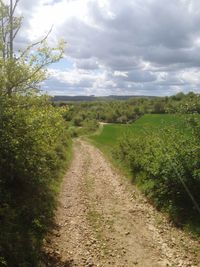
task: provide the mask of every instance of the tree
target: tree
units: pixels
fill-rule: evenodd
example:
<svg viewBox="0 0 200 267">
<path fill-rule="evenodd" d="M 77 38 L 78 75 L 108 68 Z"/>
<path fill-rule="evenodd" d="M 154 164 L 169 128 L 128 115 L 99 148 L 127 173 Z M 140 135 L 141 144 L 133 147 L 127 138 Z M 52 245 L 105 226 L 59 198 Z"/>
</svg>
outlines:
<svg viewBox="0 0 200 267">
<path fill-rule="evenodd" d="M 22 51 L 15 51 L 14 46 L 14 42 L 17 35 L 21 27 L 22 23 L 22 17 L 16 17 L 15 12 L 18 4 L 20 0 L 11 0 L 8 6 L 1 0 L 0 1 L 0 72 L 0 95 L 6 95 L 10 96 L 16 93 L 24 93 L 26 94 L 39 89 L 39 86 L 42 81 L 47 78 L 47 66 L 59 60 L 63 56 L 64 50 L 64 41 L 60 41 L 58 45 L 54 48 L 50 47 L 47 43 L 47 39 L 51 31 L 51 29 L 44 38 L 28 46 Z"/>
<path fill-rule="evenodd" d="M 9 5 L 5 4 L 4 0 L 0 0 L 0 145 L 0 225 L 0 266 L 15 267 L 23 267 L 38 266 L 38 262 L 40 254 L 40 249 L 45 234 L 51 224 L 54 210 L 56 205 L 56 194 L 62 171 L 65 167 L 69 147 L 70 139 L 67 135 L 65 122 L 62 116 L 63 112 L 62 108 L 57 109 L 52 106 L 49 100 L 46 96 L 39 96 L 31 93 L 32 91 L 38 89 L 40 82 L 46 78 L 47 74 L 46 68 L 50 64 L 60 59 L 64 50 L 64 43 L 60 42 L 56 48 L 49 47 L 47 43 L 47 39 L 51 31 L 41 40 L 28 46 L 22 51 L 16 51 L 15 46 L 15 39 L 21 27 L 22 17 L 15 17 L 15 11 L 20 0 L 9 0 Z"/>
<path fill-rule="evenodd" d="M 14 3 L 13 0 L 10 0 L 10 4 L 9 6 L 4 4 L 2 0 L 0 1 L 1 7 L 1 33 L 2 51 L 3 59 L 9 58 L 13 58 L 13 43 L 16 36 L 20 28 L 21 24 L 22 17 L 15 17 L 14 14 L 19 0 L 16 0 Z"/>
</svg>

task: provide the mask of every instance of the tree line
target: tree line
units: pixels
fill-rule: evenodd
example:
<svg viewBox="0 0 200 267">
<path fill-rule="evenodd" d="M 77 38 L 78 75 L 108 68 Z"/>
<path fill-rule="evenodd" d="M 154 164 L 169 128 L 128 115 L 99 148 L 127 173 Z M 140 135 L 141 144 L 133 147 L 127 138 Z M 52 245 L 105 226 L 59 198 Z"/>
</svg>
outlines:
<svg viewBox="0 0 200 267">
<path fill-rule="evenodd" d="M 95 124 L 98 122 L 115 123 L 132 123 L 140 117 L 145 114 L 164 114 L 187 113 L 200 113 L 200 95 L 191 92 L 187 94 L 181 93 L 168 97 L 153 97 L 149 98 L 147 97 L 131 98 L 127 100 L 113 100 L 77 102 L 60 102 L 54 101 L 53 105 L 62 107 L 63 106 L 67 106 L 68 110 L 64 117 L 66 121 L 75 126 L 81 126 L 85 125 L 88 121 Z"/>
</svg>

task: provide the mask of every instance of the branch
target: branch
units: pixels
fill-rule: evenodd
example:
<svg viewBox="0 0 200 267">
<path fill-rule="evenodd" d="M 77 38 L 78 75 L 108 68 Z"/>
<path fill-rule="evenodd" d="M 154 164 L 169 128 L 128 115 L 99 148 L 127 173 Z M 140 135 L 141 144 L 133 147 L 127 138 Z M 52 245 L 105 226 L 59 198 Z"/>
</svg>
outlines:
<svg viewBox="0 0 200 267">
<path fill-rule="evenodd" d="M 58 60 L 54 60 L 52 59 L 46 62 L 41 63 L 41 65 L 36 68 L 34 72 L 33 70 L 33 73 L 32 73 L 27 77 L 24 78 L 19 81 L 14 85 L 10 87 L 8 91 L 11 91 L 11 93 L 13 89 L 16 88 L 22 84 L 26 82 L 33 77 L 40 71 L 45 67 L 46 67 L 51 64 L 57 61 Z M 63 53 L 60 53 L 60 57 L 62 54 Z"/>
<path fill-rule="evenodd" d="M 12 10 L 12 14 L 13 16 L 18 3 L 20 0 L 16 0 L 14 6 Z"/>
<path fill-rule="evenodd" d="M 27 47 L 20 56 L 19 58 L 18 56 L 18 60 L 22 58 L 23 58 L 24 55 L 32 48 L 42 43 L 47 40 L 47 39 L 52 31 L 53 27 L 53 25 L 52 25 L 49 31 L 43 39 L 32 44 Z"/>
<path fill-rule="evenodd" d="M 13 40 L 14 40 L 19 31 L 21 27 L 21 25 L 19 25 L 15 32 L 13 36 Z"/>
</svg>

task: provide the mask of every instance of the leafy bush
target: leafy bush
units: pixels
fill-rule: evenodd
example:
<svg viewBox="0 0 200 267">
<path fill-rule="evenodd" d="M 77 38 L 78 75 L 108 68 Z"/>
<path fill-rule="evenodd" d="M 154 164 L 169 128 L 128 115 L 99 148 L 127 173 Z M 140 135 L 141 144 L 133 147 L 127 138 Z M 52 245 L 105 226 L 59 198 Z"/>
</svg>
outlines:
<svg viewBox="0 0 200 267">
<path fill-rule="evenodd" d="M 96 131 L 98 129 L 99 125 L 97 121 L 93 119 L 94 120 L 90 119 L 86 119 L 82 124 L 83 129 L 84 127 L 84 132 L 86 133 L 90 133 Z"/>
<path fill-rule="evenodd" d="M 200 139 L 200 124 L 194 117 L 191 121 L 188 127 L 188 134 L 182 132 L 174 127 L 168 127 L 155 133 L 156 132 L 147 132 L 146 135 L 138 136 L 128 135 L 120 140 L 117 150 L 116 155 L 121 161 L 125 162 L 133 174 L 135 181 L 143 191 L 155 204 L 158 208 L 168 211 L 172 218 L 178 223 L 186 221 L 198 215 L 198 206 L 200 206 L 200 145 L 199 147 Z"/>
<path fill-rule="evenodd" d="M 66 130 L 65 123 L 62 117 L 61 111 L 51 106 L 46 97 L 23 97 L 21 96 L 12 98 L 0 98 L 0 142 L 1 146 L 0 153 L 0 218 L 1 222 L 0 227 L 1 236 L 0 243 L 0 260 L 5 263 L 5 266 L 20 267 L 36 266 L 40 247 L 45 233 L 51 223 L 56 203 L 55 199 L 62 170 L 65 166 L 69 152 L 70 141 L 66 134 Z"/>
<path fill-rule="evenodd" d="M 184 93 L 179 93 L 178 95 L 174 96 L 171 97 L 171 101 L 168 101 L 165 107 L 165 112 L 168 113 L 175 113 L 192 114 L 196 113 L 200 114 L 200 96 L 199 94 L 195 94 L 191 92 L 186 95 L 182 94 Z"/>
<path fill-rule="evenodd" d="M 81 125 L 83 121 L 83 117 L 79 115 L 77 115 L 73 118 L 73 122 L 74 126 L 81 126 Z"/>
</svg>

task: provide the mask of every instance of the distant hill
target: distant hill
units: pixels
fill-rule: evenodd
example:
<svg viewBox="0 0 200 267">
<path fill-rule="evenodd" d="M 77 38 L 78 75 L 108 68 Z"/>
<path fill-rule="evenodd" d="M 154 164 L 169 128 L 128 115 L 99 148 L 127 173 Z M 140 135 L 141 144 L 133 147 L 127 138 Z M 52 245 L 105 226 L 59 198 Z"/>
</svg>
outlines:
<svg viewBox="0 0 200 267">
<path fill-rule="evenodd" d="M 101 96 L 100 97 L 92 95 L 90 96 L 66 96 L 62 95 L 64 96 L 56 96 L 52 97 L 52 101 L 57 102 L 55 101 L 66 102 L 83 101 L 103 101 L 120 100 L 126 100 L 132 98 L 155 98 L 155 96 L 145 96 L 125 95 L 120 95 L 122 96 L 117 95 Z"/>
</svg>

